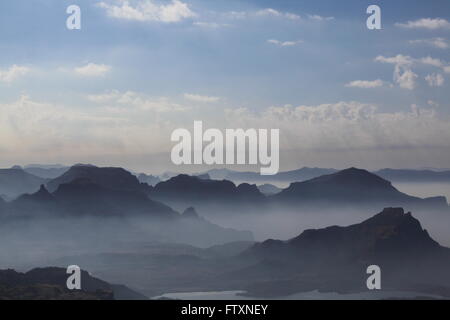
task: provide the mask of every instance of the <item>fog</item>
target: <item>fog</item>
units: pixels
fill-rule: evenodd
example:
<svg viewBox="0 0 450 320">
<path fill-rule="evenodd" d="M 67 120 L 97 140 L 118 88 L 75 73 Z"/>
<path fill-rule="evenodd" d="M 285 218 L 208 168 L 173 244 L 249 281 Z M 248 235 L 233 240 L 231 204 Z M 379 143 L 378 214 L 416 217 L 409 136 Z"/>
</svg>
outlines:
<svg viewBox="0 0 450 320">
<path fill-rule="evenodd" d="M 393 183 L 394 187 L 403 192 L 410 195 L 417 196 L 423 198 L 437 196 L 446 196 L 448 203 L 450 200 L 450 183 L 442 183 L 430 182 L 418 183 L 396 182 L 398 183 Z"/>
<path fill-rule="evenodd" d="M 203 220 L 197 220 L 181 219 L 177 221 L 163 221 L 141 217 L 133 217 L 131 218 L 67 218 L 63 219 L 55 218 L 4 221 L 0 227 L 0 269 L 13 268 L 20 270 L 25 270 L 39 266 L 53 265 L 56 260 L 62 257 L 104 253 L 144 253 L 146 246 L 159 243 L 170 243 L 203 248 L 238 241 L 253 241 L 251 233 L 225 229 Z"/>
<path fill-rule="evenodd" d="M 201 218 L 193 219 L 158 220 L 143 216 L 121 217 L 82 217 L 58 218 L 40 217 L 17 219 L 2 219 L 0 225 L 0 269 L 13 268 L 19 271 L 25 271 L 36 267 L 78 265 L 106 281 L 126 284 L 149 296 L 184 288 L 200 283 L 206 287 L 193 287 L 192 291 L 208 289 L 208 285 L 221 287 L 227 282 L 202 282 L 197 280 L 225 264 L 229 260 L 217 260 L 216 254 L 225 252 L 234 257 L 247 247 L 242 245 L 211 250 L 207 248 L 234 242 L 246 242 L 250 246 L 252 240 L 261 241 L 272 239 L 288 240 L 301 234 L 304 230 L 323 228 L 335 225 L 346 226 L 362 222 L 383 210 L 383 206 L 358 207 L 353 206 L 341 207 L 319 207 L 260 206 L 258 210 L 247 207 L 239 208 L 234 207 L 227 208 L 221 203 L 195 207 Z M 450 211 L 440 212 L 404 208 L 413 214 L 434 239 L 444 246 L 450 247 Z M 422 197 L 442 195 L 450 196 L 450 185 L 440 184 L 403 184 L 394 184 L 400 191 Z M 174 275 L 181 275 L 186 283 L 179 287 Z M 182 213 L 186 206 L 173 208 Z"/>
</svg>

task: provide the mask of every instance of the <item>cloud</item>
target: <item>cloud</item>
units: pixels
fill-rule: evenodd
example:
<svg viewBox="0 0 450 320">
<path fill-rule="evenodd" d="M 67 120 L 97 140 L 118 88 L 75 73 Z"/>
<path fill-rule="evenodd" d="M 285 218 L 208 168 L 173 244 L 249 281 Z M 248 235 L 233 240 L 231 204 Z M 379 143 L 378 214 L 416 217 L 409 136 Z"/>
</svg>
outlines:
<svg viewBox="0 0 450 320">
<path fill-rule="evenodd" d="M 281 41 L 274 39 L 269 39 L 271 40 L 267 40 L 267 42 L 278 46 L 285 47 L 295 46 L 302 43 L 304 42 L 302 40 L 292 41 Z"/>
<path fill-rule="evenodd" d="M 434 109 L 411 106 L 410 111 L 396 112 L 380 112 L 376 105 L 353 101 L 307 106 L 275 106 L 258 113 L 243 108 L 227 110 L 226 122 L 233 123 L 233 127 L 279 128 L 283 138 L 281 139 L 282 149 L 296 150 L 356 150 L 400 148 L 402 146 L 414 147 L 434 145 L 445 146 L 450 146 L 450 127 L 448 123 L 448 118 L 439 116 Z"/>
<path fill-rule="evenodd" d="M 179 22 L 185 19 L 196 17 L 196 13 L 192 11 L 186 3 L 178 0 L 173 0 L 168 4 L 165 5 L 161 4 L 157 4 L 152 0 L 142 0 L 133 5 L 131 1 L 123 1 L 116 5 L 110 4 L 106 2 L 102 2 L 98 3 L 98 6 L 105 9 L 108 16 L 119 19 L 141 21 L 141 22 L 150 21 L 169 23 Z"/>
<path fill-rule="evenodd" d="M 194 94 L 185 93 L 184 96 L 185 99 L 196 102 L 207 103 L 214 103 L 219 101 L 220 99 L 219 97 L 205 96 Z"/>
<path fill-rule="evenodd" d="M 168 98 L 151 98 L 139 93 L 112 91 L 90 97 L 92 101 L 97 101 L 100 105 L 89 108 L 80 108 L 36 101 L 27 96 L 22 96 L 16 101 L 0 104 L 0 134 L 5 161 L 11 162 L 39 160 L 50 162 L 58 159 L 64 162 L 73 163 L 95 159 L 114 159 L 120 163 L 129 163 L 140 159 L 150 163 L 149 154 L 171 152 L 170 135 L 173 130 L 181 127 L 190 129 L 196 116 L 189 113 L 180 116 L 177 111 L 171 114 L 152 112 L 162 107 L 148 109 L 140 106 L 155 104 L 175 106 Z M 450 145 L 450 133 L 449 118 L 430 105 L 423 108 L 412 106 L 404 111 L 390 112 L 380 112 L 376 105 L 352 101 L 327 104 L 291 106 L 273 106 L 257 112 L 244 108 L 229 109 L 203 114 L 204 125 L 210 128 L 280 128 L 282 153 L 293 151 L 296 163 L 310 159 L 321 161 L 325 155 L 331 156 L 331 165 L 342 160 L 347 165 L 354 164 L 355 157 L 366 157 L 365 166 L 378 166 L 380 160 L 406 148 L 412 150 L 409 157 L 400 157 L 402 161 L 410 158 L 412 165 L 423 165 L 420 161 L 430 156 L 429 147 L 436 148 L 441 158 L 446 159 Z"/>
<path fill-rule="evenodd" d="M 415 60 L 409 56 L 398 55 L 393 57 L 389 57 L 379 56 L 375 58 L 376 62 L 386 63 L 395 65 L 393 78 L 394 82 L 398 84 L 401 88 L 405 89 L 412 90 L 416 87 L 416 82 L 418 75 L 412 71 L 411 66 L 414 64 Z"/>
<path fill-rule="evenodd" d="M 225 27 L 229 27 L 232 25 L 228 24 L 212 22 L 204 22 L 198 21 L 193 23 L 194 26 L 205 28 L 216 29 Z"/>
<path fill-rule="evenodd" d="M 440 60 L 429 56 L 419 59 L 418 61 L 423 64 L 429 65 L 440 68 L 444 66 L 444 62 L 443 62 Z"/>
<path fill-rule="evenodd" d="M 418 75 L 411 70 L 414 65 L 422 65 L 429 66 L 441 69 L 444 73 L 450 73 L 450 66 L 445 62 L 439 59 L 429 56 L 416 59 L 409 56 L 397 55 L 398 56 L 389 57 L 379 56 L 375 58 L 375 62 L 387 63 L 395 65 L 394 74 L 394 81 L 402 88 L 412 90 L 416 87 L 416 80 L 418 79 Z M 441 74 L 435 75 L 428 75 L 426 79 L 430 86 L 442 86 L 444 80 Z"/>
<path fill-rule="evenodd" d="M 89 63 L 87 65 L 75 68 L 74 71 L 77 75 L 87 77 L 96 77 L 103 76 L 111 70 L 111 66 L 110 66 L 103 64 L 99 64 Z"/>
<path fill-rule="evenodd" d="M 426 39 L 410 40 L 409 43 L 415 45 L 426 45 L 441 49 L 446 49 L 450 47 L 450 46 L 447 40 L 443 38 L 437 37 L 436 38 Z"/>
<path fill-rule="evenodd" d="M 425 79 L 430 87 L 439 87 L 443 86 L 445 81 L 443 76 L 440 74 L 434 73 L 426 76 Z"/>
<path fill-rule="evenodd" d="M 413 21 L 409 21 L 406 23 L 396 23 L 395 25 L 402 28 L 409 29 L 425 29 L 430 30 L 445 29 L 449 29 L 450 27 L 450 23 L 448 20 L 440 18 L 423 18 Z"/>
<path fill-rule="evenodd" d="M 418 75 L 408 68 L 406 68 L 400 65 L 395 66 L 394 75 L 394 80 L 401 88 L 411 90 L 415 89 L 416 85 L 416 81 L 418 77 Z"/>
<path fill-rule="evenodd" d="M 23 66 L 13 65 L 6 70 L 0 69 L 0 82 L 10 83 L 19 78 L 27 74 L 31 71 L 30 68 Z"/>
<path fill-rule="evenodd" d="M 387 63 L 389 64 L 400 65 L 404 66 L 411 65 L 414 63 L 414 59 L 409 56 L 405 56 L 400 54 L 399 55 L 391 57 L 387 57 L 381 56 L 376 57 L 375 60 L 377 62 Z"/>
<path fill-rule="evenodd" d="M 290 20 L 300 20 L 301 18 L 299 15 L 287 12 L 281 12 L 271 8 L 267 8 L 257 11 L 255 14 L 258 16 L 268 16 L 279 17 L 284 18 Z"/>
<path fill-rule="evenodd" d="M 334 20 L 334 17 L 326 17 L 318 15 L 308 15 L 308 17 L 310 20 L 321 21 L 329 21 Z"/>
<path fill-rule="evenodd" d="M 124 113 L 133 112 L 150 111 L 160 113 L 184 111 L 188 109 L 187 107 L 172 102 L 166 97 L 157 97 L 159 98 L 150 97 L 144 94 L 132 91 L 121 92 L 116 90 L 94 95 L 88 95 L 87 99 L 92 102 L 102 105 L 112 112 L 117 113 Z"/>
<path fill-rule="evenodd" d="M 101 159 L 113 157 L 126 158 L 138 154 L 150 154 L 165 151 L 170 143 L 170 135 L 171 131 L 170 122 L 149 110 L 136 108 L 132 104 L 115 113 L 112 108 L 103 107 L 89 108 L 71 107 L 59 104 L 36 101 L 25 95 L 10 103 L 0 103 L 0 136 L 2 151 L 8 153 L 8 158 L 10 162 L 36 160 L 49 161 L 60 158 L 64 162 L 75 163 L 81 160 L 88 161 L 94 158 Z"/>
<path fill-rule="evenodd" d="M 361 80 L 357 80 L 350 82 L 345 85 L 346 87 L 363 88 L 367 89 L 370 88 L 375 88 L 382 87 L 384 83 L 382 80 L 376 79 L 378 80 L 369 81 Z"/>
</svg>

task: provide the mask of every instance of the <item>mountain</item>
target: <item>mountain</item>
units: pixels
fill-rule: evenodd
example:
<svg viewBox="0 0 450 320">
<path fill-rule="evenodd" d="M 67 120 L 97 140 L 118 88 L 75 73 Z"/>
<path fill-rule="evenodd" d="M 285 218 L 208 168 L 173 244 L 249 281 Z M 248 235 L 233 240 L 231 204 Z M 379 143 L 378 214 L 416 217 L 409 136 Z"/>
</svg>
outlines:
<svg viewBox="0 0 450 320">
<path fill-rule="evenodd" d="M 438 292 L 445 287 L 445 292 L 450 292 L 450 278 L 447 271 L 450 266 L 450 249 L 441 246 L 431 238 L 427 231 L 423 229 L 419 221 L 401 208 L 388 208 L 364 222 L 346 227 L 335 226 L 316 230 L 307 230 L 297 237 L 287 241 L 269 240 L 255 245 L 240 255 L 256 262 L 253 266 L 240 271 L 239 277 L 252 279 L 248 287 L 250 294 L 263 295 L 270 292 L 286 294 L 316 290 L 344 292 L 366 291 L 366 268 L 370 265 L 378 265 L 382 270 L 382 283 L 387 290 L 407 290 L 419 292 L 422 290 Z"/>
<path fill-rule="evenodd" d="M 411 258 L 417 255 L 424 255 L 445 250 L 437 242 L 432 239 L 426 230 L 422 229 L 420 222 L 409 213 L 405 213 L 403 208 L 386 208 L 380 213 L 368 219 L 361 223 L 345 227 L 334 226 L 316 230 L 307 230 L 298 236 L 285 242 L 269 240 L 255 246 L 249 251 L 253 254 L 267 257 L 290 253 L 289 258 L 306 255 L 310 257 L 315 256 L 323 258 L 327 255 L 332 259 L 347 260 L 356 259 L 363 260 L 407 257 Z"/>
<path fill-rule="evenodd" d="M 20 168 L 16 167 L 11 169 L 0 169 L 0 194 L 9 198 L 14 198 L 22 194 L 27 193 L 33 193 L 40 189 L 40 185 L 45 184 L 47 180 L 33 175 L 24 171 Z"/>
<path fill-rule="evenodd" d="M 211 177 L 212 179 L 221 180 L 228 180 L 236 182 L 272 182 L 280 182 L 289 183 L 306 181 L 323 175 L 327 175 L 338 172 L 340 170 L 329 168 L 314 168 L 304 167 L 295 170 L 280 172 L 278 174 L 271 176 L 262 176 L 257 172 L 241 172 L 224 169 L 212 169 L 207 172 Z M 394 182 L 433 182 L 450 183 L 450 171 L 448 170 L 427 169 L 419 170 L 397 169 L 381 169 L 383 170 L 373 171 L 373 173 L 387 180 Z"/>
<path fill-rule="evenodd" d="M 257 172 L 243 172 L 233 171 L 226 169 L 213 169 L 207 172 L 212 179 L 221 180 L 228 180 L 238 182 L 243 182 L 241 181 L 250 182 L 295 182 L 302 181 L 314 178 L 320 176 L 333 173 L 337 171 L 336 169 L 314 168 L 303 167 L 303 168 L 295 170 L 290 171 L 280 172 L 275 175 L 271 176 L 262 176 Z"/>
<path fill-rule="evenodd" d="M 148 298 L 124 286 L 116 285 L 112 285 L 106 282 L 91 276 L 85 271 L 81 271 L 82 286 L 82 290 L 67 290 L 66 283 L 68 277 L 66 270 L 61 268 L 50 267 L 48 268 L 40 268 L 34 269 L 25 273 L 20 273 L 13 270 L 0 270 L 0 300 L 112 300 L 116 299 L 121 300 L 136 299 L 143 300 Z"/>
<path fill-rule="evenodd" d="M 47 190 L 45 186 L 41 186 L 38 192 L 21 196 L 7 205 L 5 210 L 8 216 L 12 217 L 25 215 L 37 217 L 41 216 L 56 217 L 70 216 L 75 217 L 89 216 L 96 217 L 113 217 L 141 215 L 154 218 L 172 219 L 178 215 L 174 210 L 164 204 L 151 200 L 142 192 L 138 191 L 113 189 L 102 186 L 93 182 L 88 178 L 80 178 L 67 183 L 60 184 L 57 190 L 51 193 Z"/>
<path fill-rule="evenodd" d="M 421 206 L 429 208 L 443 209 L 448 210 L 448 205 L 445 197 L 438 197 L 422 199 L 417 197 L 410 196 L 399 191 L 388 181 L 368 171 L 354 168 L 350 168 L 333 174 L 323 176 L 302 182 L 293 183 L 281 192 L 271 197 L 272 200 L 278 203 L 300 205 L 315 205 L 328 206 L 333 205 L 356 206 L 371 206 L 375 205 L 380 206 Z"/>
<path fill-rule="evenodd" d="M 152 188 L 146 184 L 140 183 L 136 177 L 129 172 L 122 168 L 102 167 L 98 167 L 91 165 L 76 165 L 72 167 L 60 177 L 50 180 L 46 185 L 49 191 L 52 192 L 56 191 L 60 185 L 69 183 L 75 180 L 82 179 L 88 179 L 94 184 L 111 189 L 129 191 L 138 191 L 148 193 Z"/>
<path fill-rule="evenodd" d="M 282 190 L 282 189 L 275 186 L 276 185 L 268 184 L 264 184 L 259 186 L 258 187 L 259 191 L 263 194 L 267 196 L 272 195 L 274 195 L 281 192 Z"/>
<path fill-rule="evenodd" d="M 172 206 L 185 208 L 190 206 L 201 207 L 208 205 L 221 206 L 223 205 L 234 206 L 259 205 L 266 200 L 264 195 L 258 189 L 256 185 L 244 184 L 237 186 L 232 182 L 225 180 L 220 181 L 204 179 L 196 176 L 183 175 L 179 175 L 156 185 L 150 194 L 151 198 L 168 204 Z"/>
<path fill-rule="evenodd" d="M 23 170 L 38 177 L 40 177 L 46 179 L 54 179 L 60 176 L 66 172 L 71 167 L 68 167 L 60 165 L 43 165 L 33 164 L 31 165 L 25 166 Z"/>
<path fill-rule="evenodd" d="M 444 171 L 422 170 L 416 170 L 394 169 L 384 169 L 374 172 L 379 176 L 391 181 L 396 182 L 429 182 L 450 183 L 450 171 Z"/>
<path fill-rule="evenodd" d="M 159 177 L 151 175 L 147 175 L 147 174 L 142 173 L 137 176 L 137 177 L 140 183 L 145 183 L 151 186 L 154 186 L 160 182 L 161 182 L 161 179 Z"/>
<path fill-rule="evenodd" d="M 64 238 L 69 244 L 74 245 L 70 235 L 75 231 L 75 238 L 78 234 L 83 234 L 83 245 L 90 241 L 98 243 L 101 238 L 106 243 L 112 242 L 111 238 L 117 237 L 124 241 L 154 241 L 180 242 L 200 246 L 206 246 L 226 243 L 232 241 L 253 241 L 252 232 L 223 228 L 204 219 L 197 214 L 194 208 L 190 208 L 181 214 L 164 204 L 150 199 L 145 193 L 138 191 L 110 189 L 94 183 L 89 179 L 80 178 L 69 183 L 62 184 L 51 194 L 43 185 L 37 193 L 21 196 L 17 199 L 0 207 L 0 226 L 9 223 L 14 224 L 19 221 L 27 221 L 31 223 L 33 232 L 42 227 L 51 229 L 48 225 L 55 225 L 54 233 L 50 231 L 40 237 L 53 239 L 55 236 L 60 242 Z M 74 225 L 78 226 L 72 231 Z M 113 229 L 115 234 L 110 234 Z"/>
<path fill-rule="evenodd" d="M 317 291 L 322 292 L 352 293 L 367 292 L 366 281 L 369 276 L 366 272 L 368 265 L 379 265 L 382 271 L 382 287 L 384 296 L 389 297 L 389 291 L 404 291 L 450 297 L 450 277 L 448 273 L 450 265 L 450 250 L 439 245 L 423 228 L 418 220 L 400 208 L 387 208 L 380 213 L 362 222 L 345 227 L 335 226 L 314 230 L 306 230 L 298 236 L 287 241 L 269 240 L 256 244 L 249 242 L 235 242 L 203 249 L 195 248 L 180 244 L 155 243 L 136 250 L 137 246 L 130 250 L 122 249 L 117 252 L 63 258 L 59 263 L 64 266 L 74 259 L 99 274 L 107 274 L 108 279 L 132 285 L 149 296 L 154 296 L 169 292 L 202 292 L 242 290 L 253 299 L 261 297 L 278 298 L 297 293 Z M 190 209 L 186 214 L 195 216 L 195 210 Z M 148 277 L 148 270 L 152 270 L 152 276 Z M 134 271 L 124 273 L 124 268 Z"/>
</svg>

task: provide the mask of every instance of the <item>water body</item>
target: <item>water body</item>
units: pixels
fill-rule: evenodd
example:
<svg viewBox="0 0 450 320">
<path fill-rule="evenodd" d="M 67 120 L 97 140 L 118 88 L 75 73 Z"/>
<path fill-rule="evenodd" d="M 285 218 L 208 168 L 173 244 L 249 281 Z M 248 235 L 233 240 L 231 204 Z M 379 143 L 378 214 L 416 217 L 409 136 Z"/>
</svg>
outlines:
<svg viewBox="0 0 450 320">
<path fill-rule="evenodd" d="M 377 300 L 394 298 L 401 299 L 411 299 L 419 297 L 422 298 L 443 299 L 439 296 L 417 292 L 387 291 L 379 290 L 381 291 L 374 291 L 348 294 L 328 293 L 323 293 L 318 291 L 304 292 L 282 297 L 266 299 L 242 296 L 245 292 L 241 291 L 206 292 L 171 293 L 168 293 L 151 299 L 166 299 L 189 300 L 217 300 L 221 301 L 232 300 L 308 300 Z"/>
</svg>

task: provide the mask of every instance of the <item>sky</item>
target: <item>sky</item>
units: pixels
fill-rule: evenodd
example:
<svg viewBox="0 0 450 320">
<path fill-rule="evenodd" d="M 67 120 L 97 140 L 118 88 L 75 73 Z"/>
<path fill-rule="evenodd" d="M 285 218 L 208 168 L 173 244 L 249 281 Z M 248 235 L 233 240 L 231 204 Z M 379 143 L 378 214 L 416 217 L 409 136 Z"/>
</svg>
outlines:
<svg viewBox="0 0 450 320">
<path fill-rule="evenodd" d="M 197 171 L 198 167 L 176 168 L 170 162 L 171 132 L 178 127 L 192 130 L 194 120 L 201 120 L 208 128 L 280 128 L 281 170 L 310 166 L 343 168 L 354 166 L 370 169 L 389 167 L 395 168 L 450 167 L 450 3 L 445 0 L 421 1 L 332 0 L 312 1 L 290 0 L 69 0 L 2 0 L 0 7 L 0 167 L 33 163 L 89 163 L 119 166 L 150 173 L 168 170 Z M 369 30 L 366 25 L 368 5 L 380 5 L 382 17 L 382 30 Z M 67 30 L 67 7 L 74 4 L 81 8 L 81 30 Z"/>
</svg>

